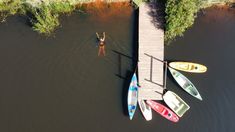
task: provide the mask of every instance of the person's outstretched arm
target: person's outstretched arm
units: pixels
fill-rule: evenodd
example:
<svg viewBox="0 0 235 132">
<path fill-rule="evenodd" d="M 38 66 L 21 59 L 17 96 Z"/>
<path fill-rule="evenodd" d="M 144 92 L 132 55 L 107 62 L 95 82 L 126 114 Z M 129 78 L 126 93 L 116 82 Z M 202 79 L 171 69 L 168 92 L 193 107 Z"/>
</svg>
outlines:
<svg viewBox="0 0 235 132">
<path fill-rule="evenodd" d="M 97 38 L 100 39 L 99 36 L 99 35 L 96 31 Z"/>
<path fill-rule="evenodd" d="M 105 32 L 103 32 L 103 40 L 105 40 Z"/>
</svg>

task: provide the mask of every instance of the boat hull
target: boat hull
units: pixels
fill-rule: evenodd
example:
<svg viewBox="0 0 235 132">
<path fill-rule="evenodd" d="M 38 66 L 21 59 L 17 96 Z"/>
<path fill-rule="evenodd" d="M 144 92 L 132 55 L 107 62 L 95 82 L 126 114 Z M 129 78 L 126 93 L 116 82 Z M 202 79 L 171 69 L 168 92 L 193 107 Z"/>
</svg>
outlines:
<svg viewBox="0 0 235 132">
<path fill-rule="evenodd" d="M 207 67 L 203 65 L 195 63 L 189 62 L 173 62 L 169 63 L 169 66 L 175 69 L 187 72 L 196 73 L 203 73 L 207 71 Z"/>
<path fill-rule="evenodd" d="M 190 80 L 185 77 L 184 75 L 177 71 L 169 67 L 168 66 L 169 70 L 176 81 L 181 87 L 182 88 L 188 93 L 194 97 L 200 100 L 202 100 L 202 98 L 200 94 L 197 89 Z"/>
<path fill-rule="evenodd" d="M 167 119 L 173 122 L 177 122 L 179 121 L 179 117 L 173 112 L 165 106 L 161 104 L 151 100 L 148 100 L 146 101 L 149 106 L 158 113 Z"/>
<path fill-rule="evenodd" d="M 144 100 L 138 100 L 138 103 L 141 111 L 145 119 L 148 121 L 152 120 L 152 111 L 150 106 L 146 104 Z"/>
<path fill-rule="evenodd" d="M 172 110 L 180 117 L 182 117 L 185 113 L 187 111 L 190 109 L 190 106 L 179 97 L 178 95 L 171 91 L 167 91 L 163 96 L 163 99 L 164 101 L 171 109 Z"/>
<path fill-rule="evenodd" d="M 137 78 L 135 73 L 134 73 L 132 78 L 131 81 L 128 91 L 127 103 L 128 105 L 128 111 L 130 120 L 132 120 L 133 117 L 135 112 L 138 100 L 138 93 Z"/>
</svg>

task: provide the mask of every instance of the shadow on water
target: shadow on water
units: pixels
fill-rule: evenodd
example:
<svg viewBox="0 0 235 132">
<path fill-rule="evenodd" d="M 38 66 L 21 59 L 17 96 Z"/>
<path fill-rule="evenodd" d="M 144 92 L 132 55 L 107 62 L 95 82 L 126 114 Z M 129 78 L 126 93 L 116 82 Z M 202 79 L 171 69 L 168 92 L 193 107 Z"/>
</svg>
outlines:
<svg viewBox="0 0 235 132">
<path fill-rule="evenodd" d="M 134 20 L 136 23 L 132 25 L 134 26 L 133 31 L 134 32 L 132 40 L 134 40 L 133 43 L 133 50 L 132 57 L 124 54 L 120 52 L 113 50 L 114 53 L 118 54 L 118 74 L 115 74 L 119 77 L 125 80 L 123 84 L 122 95 L 122 100 L 123 114 L 127 116 L 128 116 L 127 99 L 128 91 L 130 83 L 132 77 L 134 72 L 139 73 L 135 71 L 137 71 L 138 57 L 138 41 L 134 41 L 137 40 L 138 40 L 138 21 L 137 23 L 138 17 L 138 10 L 137 10 L 134 15 Z M 122 59 L 123 57 L 127 58 L 131 60 L 133 65 L 132 66 L 133 71 L 127 70 L 125 73 L 123 77 L 121 70 L 122 72 Z"/>
<path fill-rule="evenodd" d="M 133 73 L 132 71 L 127 71 L 126 74 L 126 78 L 127 78 L 129 79 L 125 79 L 124 84 L 123 82 L 122 96 L 122 100 L 123 114 L 126 116 L 128 116 L 127 99 L 128 91 L 130 83 Z"/>
<path fill-rule="evenodd" d="M 122 60 L 123 57 L 132 60 L 130 61 L 134 61 L 138 60 L 133 57 L 126 55 L 125 54 L 115 50 L 112 50 L 114 53 L 118 55 L 118 70 L 116 74 L 116 76 L 120 77 L 122 79 L 126 79 L 126 77 L 122 75 L 122 70 L 123 70 L 122 65 L 123 61 L 122 63 L 123 58 Z"/>
<path fill-rule="evenodd" d="M 136 55 L 133 56 L 135 57 L 131 57 L 129 56 L 114 50 L 112 51 L 117 54 L 118 54 L 118 70 L 116 76 L 120 78 L 125 80 L 123 84 L 122 95 L 122 102 L 123 114 L 127 116 L 128 116 L 127 101 L 127 96 L 130 83 L 132 77 L 134 72 L 135 72 L 136 67 L 137 63 Z M 124 75 L 123 76 L 122 70 L 123 72 L 122 67 L 122 59 L 123 57 L 127 58 L 134 62 L 133 65 L 132 71 L 128 70 L 126 71 Z"/>
<path fill-rule="evenodd" d="M 117 54 L 118 54 L 118 70 L 116 76 L 124 80 L 122 92 L 122 102 L 123 114 L 127 116 L 128 116 L 127 101 L 127 96 L 130 83 L 132 77 L 137 65 L 137 61 L 136 56 L 135 54 L 134 57 L 131 57 L 129 56 L 114 50 L 112 51 Z M 123 69 L 122 68 L 123 63 L 122 62 L 122 58 L 127 58 L 131 60 L 133 63 L 134 61 L 132 71 L 129 70 L 125 71 L 125 74 L 122 73 Z"/>
</svg>

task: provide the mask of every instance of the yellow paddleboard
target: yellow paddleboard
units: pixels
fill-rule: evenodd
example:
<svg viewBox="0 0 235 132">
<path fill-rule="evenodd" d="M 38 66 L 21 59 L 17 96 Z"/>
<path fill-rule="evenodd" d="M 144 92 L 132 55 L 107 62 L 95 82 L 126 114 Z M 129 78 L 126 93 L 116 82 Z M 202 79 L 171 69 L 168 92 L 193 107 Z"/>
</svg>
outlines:
<svg viewBox="0 0 235 132">
<path fill-rule="evenodd" d="M 171 62 L 170 61 L 169 66 L 175 69 L 187 72 L 198 73 L 203 73 L 207 71 L 207 67 L 203 65 L 195 63 L 189 62 Z"/>
</svg>

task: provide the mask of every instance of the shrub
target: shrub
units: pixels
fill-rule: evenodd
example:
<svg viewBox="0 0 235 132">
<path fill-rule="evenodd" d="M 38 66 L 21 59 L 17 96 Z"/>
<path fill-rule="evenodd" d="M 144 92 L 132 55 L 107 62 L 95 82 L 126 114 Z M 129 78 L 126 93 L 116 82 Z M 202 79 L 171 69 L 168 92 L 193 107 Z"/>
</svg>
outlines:
<svg viewBox="0 0 235 132">
<path fill-rule="evenodd" d="M 74 6 L 67 2 L 53 2 L 55 3 L 51 3 L 50 6 L 50 7 L 54 14 L 55 13 L 69 13 L 73 11 L 74 9 L 75 11 L 75 6 Z"/>
<path fill-rule="evenodd" d="M 25 0 L 4 0 L 2 1 L 0 0 L 0 22 L 6 21 L 5 20 L 7 16 L 16 14 L 17 13 L 22 13 L 26 14 L 27 11 L 27 15 L 30 14 L 31 22 L 34 30 L 38 32 L 46 35 L 50 35 L 59 25 L 59 21 L 58 16 L 59 18 L 59 13 L 68 13 L 73 11 L 74 9 L 75 11 L 75 6 L 72 5 L 68 2 L 52 2 L 48 4 L 42 3 L 43 4 L 36 6 L 38 7 L 34 7 L 29 4 L 27 4 L 23 2 Z"/>
<path fill-rule="evenodd" d="M 52 12 L 49 6 L 44 5 L 40 5 L 42 6 L 38 8 L 32 8 L 31 11 L 34 17 L 34 19 L 32 19 L 33 29 L 38 32 L 46 35 L 50 35 L 55 29 L 55 28 L 59 26 L 59 22 L 58 17 L 60 16 L 56 13 L 52 13 Z"/>
<path fill-rule="evenodd" d="M 0 20 L 1 22 L 5 21 L 6 17 L 10 15 L 13 15 L 19 12 L 22 12 L 20 13 L 24 12 L 22 7 L 23 5 L 23 4 L 22 0 L 4 0 L 0 2 Z"/>
<path fill-rule="evenodd" d="M 167 0 L 166 7 L 166 11 L 165 9 L 166 15 L 166 23 L 165 40 L 166 42 L 170 42 L 172 40 L 177 36 L 183 36 L 183 34 L 186 30 L 187 29 L 193 25 L 196 14 L 198 12 L 199 8 L 199 0 Z"/>
<path fill-rule="evenodd" d="M 0 2 L 0 12 L 5 12 L 13 15 L 17 13 L 22 7 L 22 0 L 2 0 L 4 1 Z"/>
</svg>

